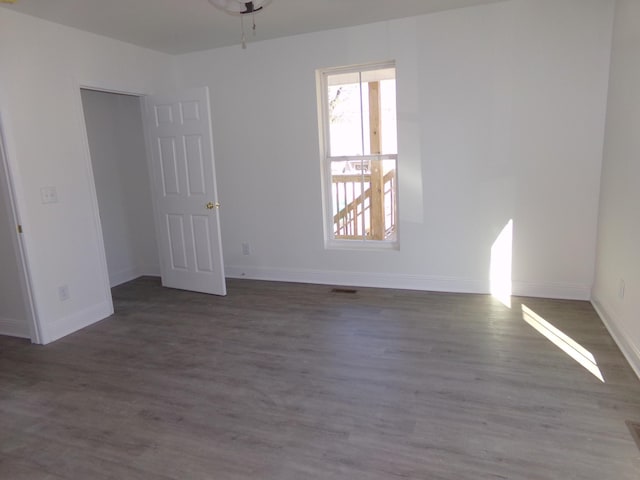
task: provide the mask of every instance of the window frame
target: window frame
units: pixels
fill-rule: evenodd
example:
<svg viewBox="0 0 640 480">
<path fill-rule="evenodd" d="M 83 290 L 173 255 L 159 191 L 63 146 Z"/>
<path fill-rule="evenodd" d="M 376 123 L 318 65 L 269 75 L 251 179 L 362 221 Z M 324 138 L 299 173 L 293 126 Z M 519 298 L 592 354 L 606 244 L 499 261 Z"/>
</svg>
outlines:
<svg viewBox="0 0 640 480">
<path fill-rule="evenodd" d="M 327 249 L 366 250 L 399 250 L 400 242 L 399 222 L 398 153 L 392 154 L 371 154 L 340 156 L 331 156 L 328 87 L 328 76 L 350 73 L 360 73 L 368 71 L 388 69 L 393 68 L 395 72 L 396 87 L 395 98 L 397 112 L 397 72 L 396 61 L 387 61 L 318 69 L 316 75 L 321 171 L 324 246 Z M 359 161 L 363 162 L 374 160 L 395 160 L 395 206 L 393 214 L 395 221 L 394 238 L 378 240 L 364 238 L 358 239 L 345 239 L 335 238 L 333 212 L 332 183 L 332 163 L 337 162 Z M 397 131 L 397 113 L 396 114 L 396 133 Z"/>
</svg>

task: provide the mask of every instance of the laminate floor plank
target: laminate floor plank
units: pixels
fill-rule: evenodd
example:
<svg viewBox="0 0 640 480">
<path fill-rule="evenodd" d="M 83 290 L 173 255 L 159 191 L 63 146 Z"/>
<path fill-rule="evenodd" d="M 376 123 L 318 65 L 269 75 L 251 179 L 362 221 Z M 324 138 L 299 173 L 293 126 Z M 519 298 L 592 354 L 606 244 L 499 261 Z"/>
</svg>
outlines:
<svg viewBox="0 0 640 480">
<path fill-rule="evenodd" d="M 15 338 L 0 337 L 0 478 L 14 480 L 104 479 L 163 480 L 265 480 L 388 479 L 633 480 L 640 478 L 640 454 L 626 427 L 625 420 L 640 421 L 640 383 L 588 302 L 513 297 L 511 309 L 489 296 L 359 288 L 356 294 L 333 293 L 330 286 L 229 280 L 227 298 L 161 288 L 157 278 L 143 277 L 113 289 L 115 315 L 43 348 Z M 603 382 L 525 321 L 523 313 L 530 310 L 567 336 L 572 347 L 601 371 Z"/>
</svg>

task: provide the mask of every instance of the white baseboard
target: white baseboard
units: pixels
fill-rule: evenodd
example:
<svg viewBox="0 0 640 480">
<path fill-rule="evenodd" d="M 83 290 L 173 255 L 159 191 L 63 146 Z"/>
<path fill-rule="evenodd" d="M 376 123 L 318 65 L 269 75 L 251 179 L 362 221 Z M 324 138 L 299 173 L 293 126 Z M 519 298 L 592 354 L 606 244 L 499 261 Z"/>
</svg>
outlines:
<svg viewBox="0 0 640 480">
<path fill-rule="evenodd" d="M 591 286 L 575 284 L 555 283 L 542 283 L 522 282 L 514 281 L 512 284 L 512 291 L 514 296 L 522 296 L 557 299 L 578 300 L 589 301 L 591 297 Z"/>
<path fill-rule="evenodd" d="M 402 289 L 425 291 L 489 294 L 489 282 L 476 280 L 467 278 L 385 273 L 372 273 L 333 271 L 320 271 L 296 269 L 286 269 L 254 267 L 225 266 L 226 276 L 230 278 L 243 278 L 261 280 L 352 286 Z M 513 282 L 514 295 L 536 297 L 570 299 L 586 300 L 590 299 L 590 287 L 580 285 L 560 284 L 539 284 L 519 282 Z"/>
<path fill-rule="evenodd" d="M 53 322 L 43 322 L 41 344 L 47 344 L 104 319 L 113 314 L 113 308 L 111 303 L 107 301 Z"/>
<path fill-rule="evenodd" d="M 110 284 L 111 288 L 143 276 L 160 276 L 160 266 L 137 266 L 135 267 L 115 272 L 109 274 Z"/>
<path fill-rule="evenodd" d="M 608 331 L 634 371 L 637 377 L 640 379 L 640 348 L 629 341 L 628 339 L 631 338 L 626 331 L 621 322 L 617 319 L 613 309 L 605 302 L 599 299 L 594 295 L 591 301 L 592 304 Z"/>
<path fill-rule="evenodd" d="M 149 276 L 160 277 L 161 275 L 160 265 L 154 265 L 152 266 L 141 266 L 138 270 L 139 275 L 137 276 Z"/>
<path fill-rule="evenodd" d="M 0 317 L 0 335 L 4 335 L 23 338 L 30 338 L 29 328 L 26 321 L 22 321 L 14 319 L 4 317 Z"/>
<path fill-rule="evenodd" d="M 320 271 L 296 269 L 285 269 L 254 267 L 241 267 L 227 266 L 225 269 L 227 278 L 242 278 L 258 280 L 319 284 L 366 287 L 448 292 L 459 293 L 486 293 L 486 285 L 468 279 L 451 277 L 433 277 L 421 275 L 391 274 L 333 271 Z"/>
</svg>

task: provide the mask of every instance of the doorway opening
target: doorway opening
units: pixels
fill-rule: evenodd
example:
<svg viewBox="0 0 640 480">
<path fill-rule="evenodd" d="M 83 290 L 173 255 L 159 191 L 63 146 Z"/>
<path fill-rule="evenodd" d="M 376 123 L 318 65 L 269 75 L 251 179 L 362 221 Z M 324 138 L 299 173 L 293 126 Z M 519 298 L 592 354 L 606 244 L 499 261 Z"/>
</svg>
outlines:
<svg viewBox="0 0 640 480">
<path fill-rule="evenodd" d="M 138 96 L 81 88 L 81 97 L 105 252 L 110 288 L 143 275 L 160 276 L 159 258 L 154 225 L 152 195 L 147 164 L 141 98 Z"/>
<path fill-rule="evenodd" d="M 160 276 L 163 286 L 218 295 L 226 295 L 220 228 L 211 125 L 209 92 L 206 86 L 159 95 L 139 96 L 80 87 L 80 91 L 90 162 L 97 202 L 97 212 L 104 247 L 106 270 L 110 288 L 144 275 Z"/>
</svg>

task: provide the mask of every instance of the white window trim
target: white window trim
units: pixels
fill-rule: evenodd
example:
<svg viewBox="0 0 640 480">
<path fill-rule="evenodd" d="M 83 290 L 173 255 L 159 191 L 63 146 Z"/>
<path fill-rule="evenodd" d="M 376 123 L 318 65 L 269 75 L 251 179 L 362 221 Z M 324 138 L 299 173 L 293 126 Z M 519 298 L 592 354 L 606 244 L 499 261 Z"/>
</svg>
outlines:
<svg viewBox="0 0 640 480">
<path fill-rule="evenodd" d="M 316 75 L 318 115 L 320 151 L 322 193 L 322 202 L 324 245 L 326 249 L 336 249 L 364 251 L 379 250 L 399 250 L 400 229 L 399 225 L 400 197 L 398 183 L 396 183 L 396 229 L 394 238 L 386 240 L 346 239 L 336 239 L 334 235 L 333 214 L 333 200 L 329 194 L 332 180 L 331 169 L 332 162 L 354 160 L 375 160 L 394 159 L 396 164 L 396 182 L 398 182 L 398 154 L 383 154 L 352 156 L 330 156 L 329 132 L 330 128 L 328 110 L 328 99 L 326 93 L 328 89 L 328 76 L 343 73 L 361 72 L 389 68 L 396 68 L 395 60 L 384 62 L 318 69 Z"/>
</svg>

